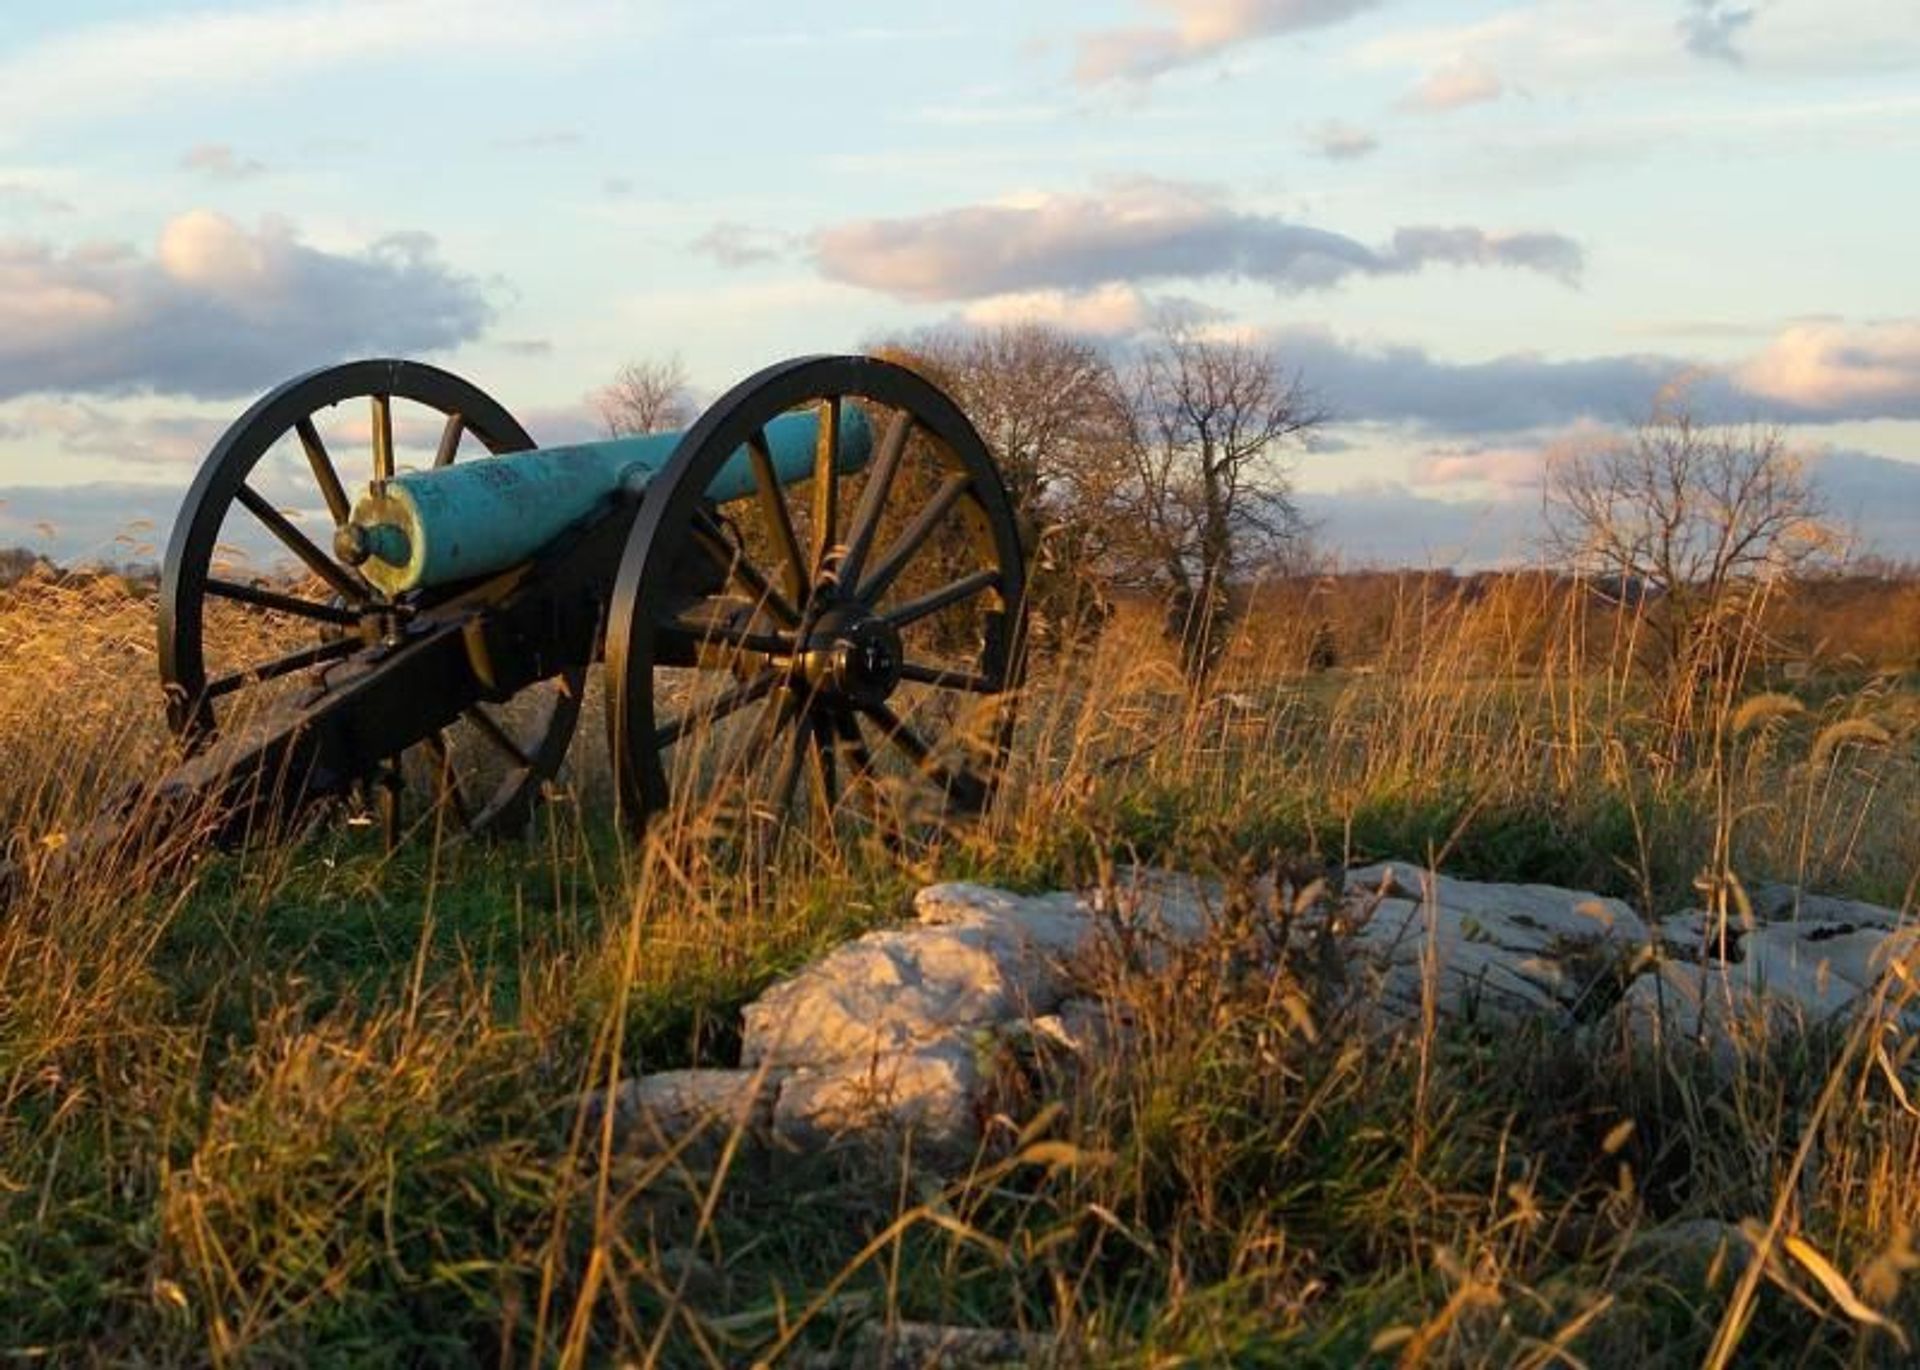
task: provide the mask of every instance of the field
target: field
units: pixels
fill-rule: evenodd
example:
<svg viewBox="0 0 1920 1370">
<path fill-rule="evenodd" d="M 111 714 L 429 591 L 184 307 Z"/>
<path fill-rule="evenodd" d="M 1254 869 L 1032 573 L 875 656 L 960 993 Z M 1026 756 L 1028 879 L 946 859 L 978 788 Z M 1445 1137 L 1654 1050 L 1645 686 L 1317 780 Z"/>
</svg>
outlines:
<svg viewBox="0 0 1920 1370">
<path fill-rule="evenodd" d="M 1910 1226 L 1920 1208 L 1920 1116 L 1856 1042 L 1816 1034 L 1749 1057 L 1724 1079 L 1693 1055 L 1649 1056 L 1603 1034 L 1499 1034 L 1439 1025 L 1389 1041 L 1351 1033 L 1338 990 L 1306 964 L 1250 975 L 1224 940 L 1158 974 L 1121 970 L 1105 989 L 1141 1026 L 1127 1053 L 1082 1073 L 1040 1071 L 969 1174 L 941 1177 L 850 1155 L 637 1157 L 613 1147 L 578 1100 L 638 1069 L 729 1060 L 739 1004 L 825 947 L 901 917 L 920 882 L 971 877 L 1029 889 L 1098 883 L 1125 861 L 1301 887 L 1340 865 L 1391 855 L 1471 876 L 1591 888 L 1663 914 L 1769 878 L 1907 908 L 1920 867 L 1920 698 L 1912 684 L 1911 589 L 1857 614 L 1858 651 L 1809 641 L 1791 678 L 1759 669 L 1738 693 L 1704 691 L 1682 736 L 1646 700 L 1635 617 L 1512 581 L 1469 596 L 1386 580 L 1331 607 L 1307 597 L 1262 601 L 1209 689 L 1189 691 L 1143 612 L 1128 608 L 1084 651 L 1035 663 L 1007 790 L 987 823 L 920 852 L 787 847 L 775 878 L 685 877 L 611 829 L 595 721 L 583 727 L 574 787 L 522 844 L 448 845 L 428 822 L 390 854 L 370 828 L 334 824 L 295 844 L 212 857 L 186 870 L 92 868 L 16 884 L 0 917 L 0 1355 L 20 1360 L 270 1364 L 839 1363 L 901 1323 L 1014 1330 L 1018 1356 L 1053 1364 L 1620 1365 L 1901 1363 L 1920 1323 Z M 119 581 L 25 583 L 0 597 L 0 827 L 28 859 L 53 853 L 119 785 L 156 774 L 168 755 L 151 658 L 151 602 Z M 1816 1257 L 1743 1280 L 1740 1260 L 1649 1243 L 1646 1234 L 1777 1217 Z M 1812 589 L 1779 606 L 1783 634 L 1807 636 Z"/>
</svg>

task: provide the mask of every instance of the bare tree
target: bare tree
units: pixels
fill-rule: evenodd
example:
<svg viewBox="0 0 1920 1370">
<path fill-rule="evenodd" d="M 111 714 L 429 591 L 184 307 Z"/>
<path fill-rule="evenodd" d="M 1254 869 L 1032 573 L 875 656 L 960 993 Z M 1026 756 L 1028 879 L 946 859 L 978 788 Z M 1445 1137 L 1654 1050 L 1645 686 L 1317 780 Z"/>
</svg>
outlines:
<svg viewBox="0 0 1920 1370">
<path fill-rule="evenodd" d="M 1774 588 L 1837 550 L 1838 536 L 1801 463 L 1775 428 L 1702 425 L 1680 403 L 1669 403 L 1629 434 L 1557 455 L 1548 462 L 1544 495 L 1549 550 L 1575 570 L 1604 579 L 1645 604 L 1653 649 L 1647 662 L 1665 690 L 1670 722 L 1677 733 L 1686 730 L 1692 702 L 1706 685 L 1731 683 L 1750 655 L 1760 607 Z"/>
<path fill-rule="evenodd" d="M 931 329 L 881 345 L 881 349 L 921 371 L 953 395 L 993 452 L 1017 508 L 1036 511 L 1084 476 L 1089 466 L 1111 453 L 1117 427 L 1119 393 L 1112 365 L 1099 345 L 1043 323 L 1018 323 L 983 330 Z"/>
<path fill-rule="evenodd" d="M 1109 357 L 1099 344 L 1041 323 L 1018 323 L 982 330 L 935 329 L 879 343 L 871 349 L 916 369 L 950 393 L 979 431 L 1004 476 L 1034 569 L 1028 602 L 1039 638 L 1055 641 L 1104 619 L 1105 597 L 1098 582 L 1114 531 L 1115 492 L 1128 473 L 1124 459 L 1127 416 L 1122 390 Z"/>
<path fill-rule="evenodd" d="M 612 436 L 672 431 L 690 426 L 696 416 L 696 407 L 682 360 L 678 356 L 638 361 L 625 364 L 610 383 L 590 399 Z"/>
<path fill-rule="evenodd" d="M 1178 636 L 1187 673 L 1198 679 L 1216 664 L 1231 620 L 1234 578 L 1251 567 L 1284 560 L 1304 544 L 1309 530 L 1295 503 L 1285 452 L 1327 421 L 1326 413 L 1274 351 L 1249 341 L 1205 338 L 1177 325 L 1165 328 L 1144 351 L 1131 376 L 1127 451 L 1131 468 L 1123 499 L 1130 539 L 1119 560 L 1123 575 L 1169 592 L 1169 630 Z"/>
</svg>

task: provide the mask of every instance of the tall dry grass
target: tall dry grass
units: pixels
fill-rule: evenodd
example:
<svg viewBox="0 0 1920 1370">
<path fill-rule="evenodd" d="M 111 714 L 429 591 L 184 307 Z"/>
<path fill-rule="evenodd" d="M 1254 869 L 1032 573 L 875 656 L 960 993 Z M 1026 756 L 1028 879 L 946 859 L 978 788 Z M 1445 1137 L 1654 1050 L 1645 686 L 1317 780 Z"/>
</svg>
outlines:
<svg viewBox="0 0 1920 1370">
<path fill-rule="evenodd" d="M 1692 1055 L 1650 1056 L 1603 1032 L 1488 1035 L 1439 1025 L 1398 1042 L 1356 1035 L 1329 961 L 1272 961 L 1291 903 L 1261 902 L 1270 875 L 1305 907 L 1321 874 L 1389 854 L 1472 874 L 1603 888 L 1659 913 L 1778 878 L 1903 904 L 1919 864 L 1914 695 L 1891 675 L 1760 694 L 1701 682 L 1684 757 L 1633 666 L 1637 623 L 1574 599 L 1409 597 L 1391 608 L 1390 653 L 1360 669 L 1315 672 L 1311 619 L 1252 622 L 1207 691 L 1191 690 L 1144 618 L 1122 619 L 1075 657 L 1035 663 L 1003 800 L 978 828 L 903 854 L 875 843 L 789 844 L 774 875 L 687 867 L 667 841 L 636 851 L 605 823 L 603 770 L 590 756 L 526 842 L 493 849 L 435 842 L 432 821 L 395 853 L 352 827 L 170 871 L 84 868 L 16 885 L 0 918 L 0 1342 L 20 1356 L 217 1363 L 740 1363 L 874 1351 L 917 1320 L 1015 1329 L 1032 1358 L 1071 1363 L 1691 1364 L 1723 1352 L 1825 1363 L 1898 1362 L 1917 1308 L 1909 1290 L 1920 1126 L 1879 1061 L 1903 1045 L 1813 1036 L 1756 1049 L 1727 1077 Z M 999 1060 L 1006 1106 L 973 1173 L 943 1180 L 850 1157 L 767 1156 L 739 1146 L 642 1158 L 575 1101 L 640 1068 L 730 1062 L 737 1005 L 823 946 L 899 915 L 915 880 L 965 874 L 1020 884 L 1100 882 L 1129 860 L 1221 875 L 1237 902 L 1225 932 L 1166 963 L 1115 959 L 1095 985 L 1135 1031 L 1097 1066 L 1019 1052 Z M 0 603 L 0 812 L 20 848 L 38 851 L 87 823 L 102 793 L 165 765 L 148 604 L 115 585 L 26 586 Z M 1727 1223 L 1725 1250 L 1649 1240 L 1693 1219 Z M 1742 1267 L 1741 1220 L 1770 1235 L 1769 1259 Z"/>
</svg>

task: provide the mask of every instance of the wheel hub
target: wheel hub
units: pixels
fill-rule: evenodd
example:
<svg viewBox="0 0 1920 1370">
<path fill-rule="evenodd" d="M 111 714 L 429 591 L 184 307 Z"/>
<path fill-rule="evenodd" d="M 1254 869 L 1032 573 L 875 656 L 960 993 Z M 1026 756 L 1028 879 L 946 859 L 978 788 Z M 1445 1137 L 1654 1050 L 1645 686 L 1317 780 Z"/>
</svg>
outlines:
<svg viewBox="0 0 1920 1370">
<path fill-rule="evenodd" d="M 811 690 L 856 703 L 877 704 L 885 701 L 898 686 L 905 653 L 899 632 L 892 624 L 856 605 L 829 610 L 818 622 L 799 661 L 801 673 Z"/>
</svg>

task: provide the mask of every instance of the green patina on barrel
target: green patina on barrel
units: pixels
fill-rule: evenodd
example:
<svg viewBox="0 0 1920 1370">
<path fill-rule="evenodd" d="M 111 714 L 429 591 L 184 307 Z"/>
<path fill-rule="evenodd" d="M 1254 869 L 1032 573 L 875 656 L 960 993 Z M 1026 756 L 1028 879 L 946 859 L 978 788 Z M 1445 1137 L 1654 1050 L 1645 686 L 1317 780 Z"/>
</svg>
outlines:
<svg viewBox="0 0 1920 1370">
<path fill-rule="evenodd" d="M 617 490 L 640 491 L 665 466 L 683 435 L 674 431 L 548 448 L 401 474 L 360 498 L 350 526 L 367 558 L 359 568 L 370 582 L 389 594 L 462 580 L 504 569 L 527 560 L 593 512 Z M 782 484 L 794 484 L 813 475 L 819 420 L 815 411 L 789 413 L 767 424 L 764 432 L 775 472 Z M 860 470 L 871 456 L 871 427 L 857 405 L 842 407 L 835 466 L 842 473 Z M 707 489 L 710 498 L 722 503 L 751 496 L 757 488 L 745 448 L 734 453 Z"/>
</svg>

